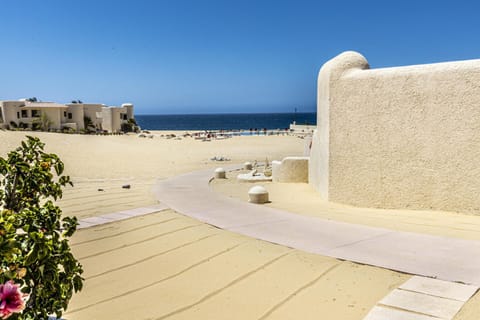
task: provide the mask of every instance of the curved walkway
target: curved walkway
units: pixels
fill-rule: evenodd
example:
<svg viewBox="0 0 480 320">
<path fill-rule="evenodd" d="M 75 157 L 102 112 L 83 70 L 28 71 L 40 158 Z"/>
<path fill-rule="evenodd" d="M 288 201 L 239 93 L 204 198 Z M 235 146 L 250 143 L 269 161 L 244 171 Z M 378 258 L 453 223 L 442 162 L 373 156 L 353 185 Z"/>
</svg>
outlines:
<svg viewBox="0 0 480 320">
<path fill-rule="evenodd" d="M 256 205 L 225 197 L 212 191 L 208 184 L 212 176 L 213 170 L 205 170 L 182 175 L 158 182 L 154 189 L 158 200 L 178 212 L 215 226 L 252 237 L 305 251 L 408 273 L 480 286 L 480 241 L 474 241 L 397 231 L 303 216 L 264 206 Z"/>
</svg>

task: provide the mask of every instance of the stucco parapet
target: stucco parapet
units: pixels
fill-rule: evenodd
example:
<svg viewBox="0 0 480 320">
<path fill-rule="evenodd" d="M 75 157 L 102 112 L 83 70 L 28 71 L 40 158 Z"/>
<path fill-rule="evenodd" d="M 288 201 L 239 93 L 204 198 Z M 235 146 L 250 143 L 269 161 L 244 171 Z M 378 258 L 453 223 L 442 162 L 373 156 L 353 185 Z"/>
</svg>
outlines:
<svg viewBox="0 0 480 320">
<path fill-rule="evenodd" d="M 342 53 L 325 63 L 320 70 L 318 79 L 319 83 L 325 81 L 329 82 L 334 81 L 353 72 L 363 70 L 369 69 L 369 64 L 365 57 L 359 53 L 354 51 L 347 51 Z"/>
<path fill-rule="evenodd" d="M 382 68 L 363 70 L 363 72 L 353 72 L 344 74 L 345 77 L 366 78 L 381 78 L 396 77 L 421 76 L 438 74 L 469 73 L 480 73 L 480 59 L 474 59 L 476 60 L 471 60 L 426 64 L 422 64 L 406 66 L 402 66 Z"/>
</svg>

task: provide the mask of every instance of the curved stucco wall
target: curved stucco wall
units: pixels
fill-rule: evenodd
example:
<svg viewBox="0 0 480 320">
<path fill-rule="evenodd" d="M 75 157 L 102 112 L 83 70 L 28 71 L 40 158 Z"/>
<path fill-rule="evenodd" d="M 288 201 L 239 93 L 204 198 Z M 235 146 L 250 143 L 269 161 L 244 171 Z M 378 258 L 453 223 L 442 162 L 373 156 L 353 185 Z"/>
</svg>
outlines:
<svg viewBox="0 0 480 320">
<path fill-rule="evenodd" d="M 331 201 L 367 207 L 427 209 L 473 212 L 480 212 L 480 108 L 480 60 L 474 60 L 424 65 L 370 70 L 364 57 L 354 52 L 346 52 L 327 62 L 320 71 L 318 85 L 318 129 L 313 138 L 308 180 L 320 191 L 322 197 Z"/>
</svg>

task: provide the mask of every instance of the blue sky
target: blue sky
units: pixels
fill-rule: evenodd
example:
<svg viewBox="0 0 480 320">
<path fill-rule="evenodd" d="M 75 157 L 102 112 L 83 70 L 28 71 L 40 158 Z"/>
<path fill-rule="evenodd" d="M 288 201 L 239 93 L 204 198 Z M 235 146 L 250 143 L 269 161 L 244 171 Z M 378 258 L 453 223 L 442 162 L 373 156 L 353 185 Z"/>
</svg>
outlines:
<svg viewBox="0 0 480 320">
<path fill-rule="evenodd" d="M 315 110 L 317 73 L 324 62 L 345 50 L 354 50 L 364 54 L 372 68 L 480 58 L 480 43 L 478 39 L 480 29 L 479 6 L 475 1 L 355 1 L 257 0 L 219 1 L 215 0 L 127 1 L 3 0 L 1 4 L 0 51 L 0 100 L 35 96 L 41 99 L 68 102 L 73 99 L 117 105 L 126 102 L 134 102 L 138 114 L 258 112 L 291 112 L 295 109 L 306 112 Z"/>
</svg>

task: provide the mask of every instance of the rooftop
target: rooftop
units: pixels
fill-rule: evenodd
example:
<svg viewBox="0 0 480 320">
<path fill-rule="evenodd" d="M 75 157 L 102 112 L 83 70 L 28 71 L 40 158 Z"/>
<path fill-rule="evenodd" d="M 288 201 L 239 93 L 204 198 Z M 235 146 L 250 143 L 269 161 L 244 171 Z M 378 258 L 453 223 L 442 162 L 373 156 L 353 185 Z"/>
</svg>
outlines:
<svg viewBox="0 0 480 320">
<path fill-rule="evenodd" d="M 24 106 L 22 107 L 27 108 L 69 108 L 65 105 L 52 102 L 26 102 Z"/>
</svg>

